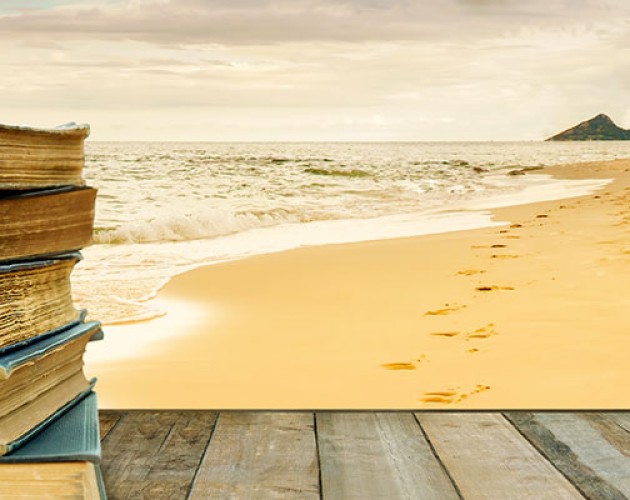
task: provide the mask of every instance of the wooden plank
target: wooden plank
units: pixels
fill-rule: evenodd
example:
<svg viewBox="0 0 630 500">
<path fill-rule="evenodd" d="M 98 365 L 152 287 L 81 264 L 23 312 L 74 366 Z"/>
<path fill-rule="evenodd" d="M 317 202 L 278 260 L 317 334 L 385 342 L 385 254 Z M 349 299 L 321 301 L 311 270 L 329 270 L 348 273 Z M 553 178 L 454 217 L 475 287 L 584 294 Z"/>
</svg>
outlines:
<svg viewBox="0 0 630 500">
<path fill-rule="evenodd" d="M 562 499 L 583 498 L 573 485 L 526 441 L 512 425 L 500 414 L 480 413 L 418 413 L 417 417 L 431 442 L 465 499 L 507 498 L 514 499 Z"/>
<path fill-rule="evenodd" d="M 99 413 L 99 424 L 100 440 L 103 441 L 107 435 L 121 418 L 122 412 L 118 411 L 106 411 L 101 410 Z"/>
<path fill-rule="evenodd" d="M 630 432 L 630 412 L 608 412 L 604 414 L 598 414 L 600 415 L 604 415 L 613 421 L 619 426 L 628 432 Z"/>
<path fill-rule="evenodd" d="M 216 416 L 216 412 L 200 411 L 131 411 L 122 415 L 118 423 L 103 441 L 102 468 L 106 488 L 110 499 L 135 499 L 140 498 L 163 499 L 182 499 L 186 498 L 197 468 L 211 435 Z"/>
<path fill-rule="evenodd" d="M 381 498 L 394 499 L 443 499 L 460 498 L 450 479 L 429 445 L 412 413 L 389 412 L 383 413 L 344 413 L 318 412 L 316 416 L 317 422 L 317 432 L 320 455 L 322 491 L 325 500 Z"/>
<path fill-rule="evenodd" d="M 215 432 L 201 464 L 190 494 L 190 499 L 253 499 L 257 498 L 274 499 L 296 498 L 303 499 L 319 499 L 319 487 L 316 444 L 314 430 L 314 415 L 309 413 L 235 412 L 221 412 Z"/>
<path fill-rule="evenodd" d="M 623 499 L 630 497 L 630 434 L 616 423 L 610 414 L 542 413 L 528 413 L 514 412 L 506 415 L 526 438 L 559 469 L 565 476 L 569 478 L 584 495 L 590 498 Z"/>
</svg>

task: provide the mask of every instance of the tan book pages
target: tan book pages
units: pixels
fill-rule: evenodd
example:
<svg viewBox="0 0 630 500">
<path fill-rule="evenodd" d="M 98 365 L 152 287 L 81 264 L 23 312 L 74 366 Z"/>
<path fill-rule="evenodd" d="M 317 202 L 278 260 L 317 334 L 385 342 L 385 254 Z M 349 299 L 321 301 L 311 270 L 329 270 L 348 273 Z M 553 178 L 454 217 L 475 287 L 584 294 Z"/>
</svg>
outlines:
<svg viewBox="0 0 630 500">
<path fill-rule="evenodd" d="M 58 462 L 56 463 L 36 463 L 20 464 L 10 463 L 0 464 L 0 499 L 19 498 L 73 498 L 91 500 L 96 500 L 100 498 L 94 463 L 86 462 Z"/>
<path fill-rule="evenodd" d="M 70 274 L 77 260 L 70 259 L 60 261 L 48 266 L 10 272 L 0 274 L 0 347 L 12 344 L 59 327 L 78 318 L 79 312 L 73 307 L 70 284 Z"/>
<path fill-rule="evenodd" d="M 0 125 L 0 189 L 30 189 L 66 185 L 83 185 L 82 170 L 84 163 L 84 141 L 89 133 L 89 126 L 69 124 L 55 129 L 38 129 L 23 127 Z"/>
</svg>

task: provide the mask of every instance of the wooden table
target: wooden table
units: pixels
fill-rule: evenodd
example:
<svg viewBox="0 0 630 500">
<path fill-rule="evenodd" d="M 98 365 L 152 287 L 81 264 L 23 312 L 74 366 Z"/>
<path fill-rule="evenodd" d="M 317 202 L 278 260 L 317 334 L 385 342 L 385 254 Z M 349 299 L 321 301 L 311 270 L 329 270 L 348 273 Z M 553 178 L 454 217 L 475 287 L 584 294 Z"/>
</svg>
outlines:
<svg viewBox="0 0 630 500">
<path fill-rule="evenodd" d="M 280 499 L 457 499 L 560 499 L 567 498 L 630 499 L 630 412 L 539 412 L 482 413 L 478 412 L 314 412 L 114 411 L 101 411 L 102 469 L 110 499 Z"/>
</svg>

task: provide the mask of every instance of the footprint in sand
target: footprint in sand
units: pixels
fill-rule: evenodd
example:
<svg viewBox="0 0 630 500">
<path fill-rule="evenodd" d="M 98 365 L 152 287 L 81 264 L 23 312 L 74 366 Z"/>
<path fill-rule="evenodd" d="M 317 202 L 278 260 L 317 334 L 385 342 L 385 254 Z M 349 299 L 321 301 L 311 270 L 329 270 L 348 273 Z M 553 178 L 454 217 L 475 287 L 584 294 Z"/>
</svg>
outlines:
<svg viewBox="0 0 630 500">
<path fill-rule="evenodd" d="M 473 395 L 490 389 L 490 386 L 479 384 L 473 390 L 467 393 L 463 393 L 455 389 L 449 389 L 442 391 L 426 392 L 420 401 L 424 403 L 431 403 L 450 404 L 457 403 Z"/>
<path fill-rule="evenodd" d="M 507 239 L 520 239 L 520 236 L 516 235 L 504 235 L 506 236 L 502 236 L 502 238 Z"/>
<path fill-rule="evenodd" d="M 498 248 L 505 248 L 508 246 L 504 244 L 494 244 L 489 246 L 485 245 L 472 245 L 471 248 L 476 249 Z"/>
<path fill-rule="evenodd" d="M 486 292 L 487 291 L 508 290 L 514 290 L 514 287 L 508 286 L 488 285 L 486 286 L 482 286 L 476 287 L 477 292 L 478 291 L 482 291 Z"/>
<path fill-rule="evenodd" d="M 513 229 L 517 228 L 521 228 L 523 227 L 522 224 L 516 223 L 512 224 L 509 227 Z"/>
<path fill-rule="evenodd" d="M 390 363 L 386 363 L 381 365 L 381 367 L 390 370 L 416 370 L 416 365 L 411 362 L 394 362 Z M 423 363 L 428 362 L 428 358 L 424 353 L 416 359 L 416 363 Z"/>
<path fill-rule="evenodd" d="M 455 402 L 456 397 L 458 396 L 458 392 L 455 390 L 445 390 L 447 391 L 426 392 L 420 401 L 427 403 L 444 403 L 449 404 Z"/>
<path fill-rule="evenodd" d="M 459 305 L 449 306 L 449 304 L 446 304 L 446 307 L 442 309 L 432 310 L 428 311 L 424 313 L 425 316 L 446 315 L 451 313 L 462 309 L 466 307 L 465 305 Z"/>
<path fill-rule="evenodd" d="M 471 269 L 465 269 L 467 270 L 462 270 L 457 272 L 456 275 L 469 276 L 485 273 L 486 272 L 485 270 Z"/>
<path fill-rule="evenodd" d="M 472 349 L 467 349 L 466 352 L 469 353 L 474 353 L 479 352 L 479 349 L 477 348 L 470 348 Z"/>
<path fill-rule="evenodd" d="M 466 336 L 466 340 L 475 339 L 484 339 L 488 338 L 497 334 L 494 323 L 488 323 L 488 324 L 473 331 Z"/>
<path fill-rule="evenodd" d="M 547 218 L 550 216 L 546 214 L 539 214 L 535 216 L 537 217 L 535 218 Z"/>
<path fill-rule="evenodd" d="M 492 253 L 491 258 L 498 259 L 514 259 L 519 257 L 518 255 L 508 254 L 493 254 Z"/>
<path fill-rule="evenodd" d="M 381 366 L 386 369 L 391 370 L 415 370 L 416 366 L 412 363 L 404 362 L 393 362 L 395 363 L 390 363 L 382 364 Z"/>
<path fill-rule="evenodd" d="M 448 337 L 452 337 L 456 336 L 460 334 L 460 332 L 434 332 L 429 334 L 433 336 Z"/>
</svg>

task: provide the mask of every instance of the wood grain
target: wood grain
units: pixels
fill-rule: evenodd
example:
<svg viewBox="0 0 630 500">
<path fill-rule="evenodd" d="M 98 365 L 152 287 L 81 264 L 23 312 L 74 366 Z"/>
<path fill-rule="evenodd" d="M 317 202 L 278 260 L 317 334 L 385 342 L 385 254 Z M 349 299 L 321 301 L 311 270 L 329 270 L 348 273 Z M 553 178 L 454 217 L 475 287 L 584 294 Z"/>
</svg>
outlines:
<svg viewBox="0 0 630 500">
<path fill-rule="evenodd" d="M 186 497 L 203 453 L 211 434 L 216 417 L 216 412 L 198 411 L 158 411 L 152 412 L 140 411 L 123 414 L 118 423 L 103 441 L 102 471 L 109 499 L 182 499 Z"/>
<path fill-rule="evenodd" d="M 121 412 L 113 411 L 99 411 L 99 429 L 101 442 L 105 438 L 115 425 L 117 424 L 121 417 Z"/>
<path fill-rule="evenodd" d="M 223 412 L 219 417 L 216 429 L 199 469 L 190 494 L 190 499 L 253 499 L 257 498 L 272 499 L 319 499 L 318 470 L 313 413 L 263 413 Z"/>
<path fill-rule="evenodd" d="M 221 412 L 213 434 L 216 413 L 209 411 L 102 411 L 100 420 L 103 439 L 103 469 L 110 498 L 184 499 L 189 494 L 193 499 L 286 498 L 306 499 L 401 498 L 445 499 L 454 498 L 529 498 L 544 499 L 580 498 L 621 500 L 630 497 L 630 413 L 610 412 L 567 413 L 551 412 L 468 413 L 356 412 L 279 413 L 271 412 Z"/>
<path fill-rule="evenodd" d="M 625 499 L 630 495 L 630 436 L 627 431 L 620 427 L 611 418 L 609 414 L 541 413 L 531 413 L 513 412 L 506 415 L 526 438 L 567 477 L 568 477 L 587 498 Z"/>
<path fill-rule="evenodd" d="M 320 455 L 322 486 L 323 497 L 330 500 L 379 498 L 396 499 L 450 499 L 459 497 L 450 479 L 428 444 L 418 424 L 411 413 L 317 413 L 317 431 Z"/>
<path fill-rule="evenodd" d="M 416 415 L 428 437 L 459 489 L 463 497 L 467 499 L 507 498 L 512 499 L 547 499 L 554 500 L 563 499 L 584 498 L 570 482 L 530 445 L 508 421 L 499 414 L 479 413 L 427 413 Z"/>
</svg>

